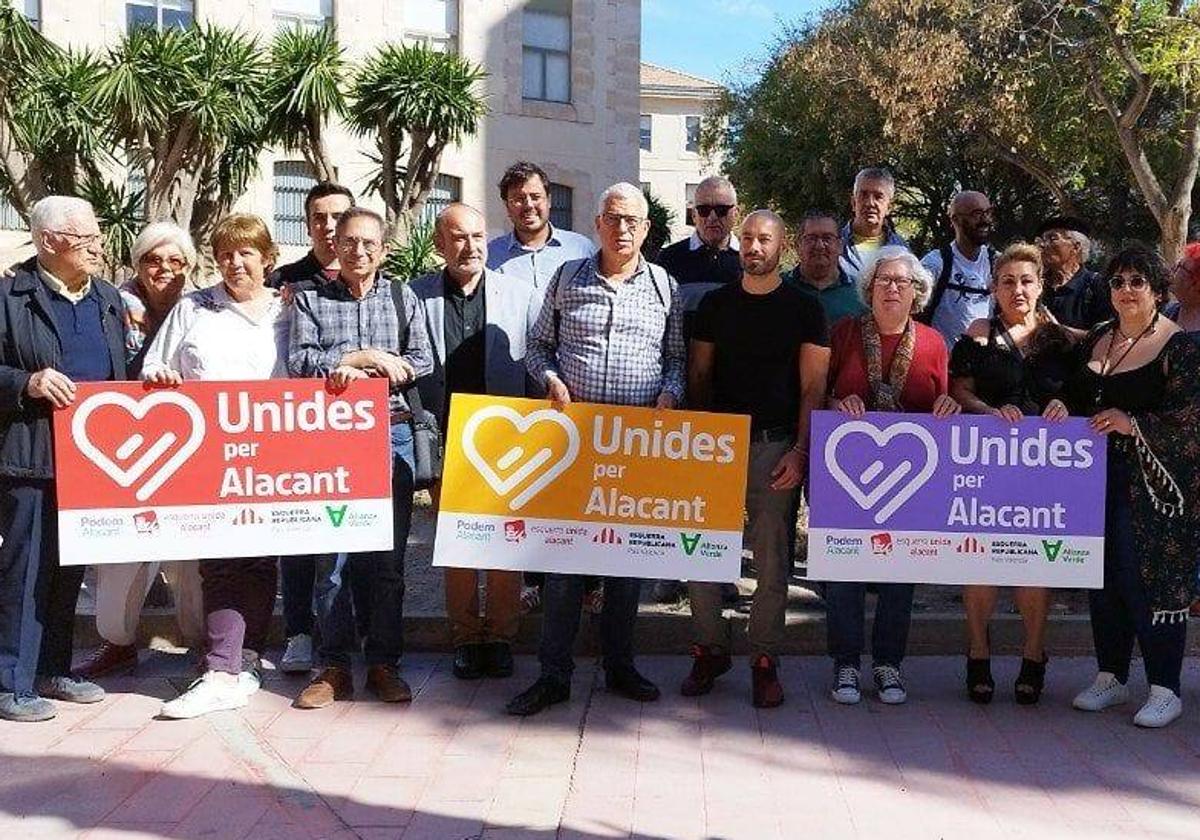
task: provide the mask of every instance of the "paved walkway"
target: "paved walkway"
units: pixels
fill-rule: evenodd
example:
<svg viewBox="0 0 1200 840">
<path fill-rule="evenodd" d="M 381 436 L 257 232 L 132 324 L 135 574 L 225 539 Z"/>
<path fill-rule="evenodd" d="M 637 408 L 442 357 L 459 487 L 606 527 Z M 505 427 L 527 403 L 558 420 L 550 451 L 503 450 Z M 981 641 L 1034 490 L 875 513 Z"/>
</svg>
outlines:
<svg viewBox="0 0 1200 840">
<path fill-rule="evenodd" d="M 1133 708 L 1089 716 L 1068 709 L 1069 696 L 1092 672 L 1086 658 L 1052 661 L 1048 691 L 1040 708 L 1017 707 L 1010 701 L 1016 661 L 998 664 L 998 701 L 983 709 L 961 699 L 962 661 L 922 656 L 907 663 L 911 700 L 906 707 L 885 707 L 870 699 L 855 707 L 838 707 L 827 699 L 828 665 L 820 658 L 786 658 L 782 671 L 789 698 L 778 710 L 756 711 L 748 703 L 749 675 L 741 662 L 706 699 L 687 700 L 676 693 L 689 664 L 684 657 L 645 657 L 641 666 L 665 688 L 662 702 L 640 706 L 605 694 L 591 662 L 577 671 L 573 701 L 531 720 L 503 716 L 501 704 L 534 676 L 536 662 L 523 656 L 511 680 L 464 683 L 452 679 L 446 657 L 416 654 L 405 665 L 417 695 L 410 707 L 392 707 L 371 701 L 340 703 L 327 710 L 302 712 L 288 704 L 304 681 L 271 676 L 246 710 L 182 722 L 151 720 L 160 702 L 187 684 L 185 657 L 158 653 L 133 677 L 109 680 L 110 698 L 95 707 L 63 707 L 57 721 L 38 725 L 0 723 L 0 836 L 7 838 L 370 838 L 730 838 L 1013 838 L 1108 837 L 1192 840 L 1200 834 L 1200 663 L 1190 659 L 1185 676 L 1186 717 L 1166 731 L 1145 732 L 1131 726 Z"/>
</svg>

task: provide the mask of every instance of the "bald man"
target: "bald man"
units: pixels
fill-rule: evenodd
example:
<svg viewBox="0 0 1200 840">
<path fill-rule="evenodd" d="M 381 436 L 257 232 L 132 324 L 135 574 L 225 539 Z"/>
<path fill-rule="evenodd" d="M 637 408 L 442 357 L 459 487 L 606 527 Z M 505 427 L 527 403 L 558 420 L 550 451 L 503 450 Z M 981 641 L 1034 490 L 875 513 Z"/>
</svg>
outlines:
<svg viewBox="0 0 1200 840">
<path fill-rule="evenodd" d="M 495 277 L 486 270 L 487 236 L 483 214 L 466 204 L 452 204 L 437 216 L 434 242 L 446 265 L 442 271 L 416 279 L 410 286 L 421 303 L 422 313 L 434 350 L 434 371 L 418 384 L 424 406 L 438 417 L 444 434 L 453 393 L 526 397 L 525 340 L 530 321 L 537 315 L 537 297 L 532 283 L 518 276 Z M 445 569 L 446 606 L 455 653 L 453 672 L 457 678 L 508 677 L 513 671 L 511 644 L 519 626 L 520 572 Z M 486 613 L 480 615 L 479 574 L 486 574 Z M 441 487 L 434 487 L 433 496 L 437 501 Z"/>
<path fill-rule="evenodd" d="M 955 234 L 953 241 L 927 253 L 921 262 L 935 278 L 933 293 L 921 319 L 935 327 L 942 335 L 948 346 L 952 347 L 973 320 L 990 317 L 991 311 L 990 287 L 992 253 L 987 244 L 993 230 L 993 209 L 987 196 L 977 191 L 962 191 L 955 195 L 948 208 L 948 215 Z"/>
<path fill-rule="evenodd" d="M 688 396 L 695 409 L 751 416 L 751 441 L 746 500 L 748 541 L 758 576 L 748 625 L 753 706 L 774 707 L 784 700 L 777 672 L 778 648 L 783 639 L 790 568 L 789 531 L 794 530 L 794 498 L 806 474 L 810 413 L 823 402 L 830 354 L 827 322 L 821 304 L 780 277 L 779 264 L 787 239 L 783 221 L 772 211 L 760 210 L 750 214 L 740 228 L 741 281 L 713 289 L 700 301 L 689 351 Z M 710 692 L 715 679 L 731 667 L 729 628 L 722 620 L 719 584 L 690 582 L 689 591 L 696 644 L 692 671 L 680 687 L 686 697 Z"/>
</svg>

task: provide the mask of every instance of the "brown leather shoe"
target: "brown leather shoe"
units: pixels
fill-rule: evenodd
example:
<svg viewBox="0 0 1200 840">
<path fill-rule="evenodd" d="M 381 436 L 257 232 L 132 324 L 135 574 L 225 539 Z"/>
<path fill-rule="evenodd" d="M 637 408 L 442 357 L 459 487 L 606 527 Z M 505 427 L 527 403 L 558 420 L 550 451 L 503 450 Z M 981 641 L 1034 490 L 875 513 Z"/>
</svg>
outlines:
<svg viewBox="0 0 1200 840">
<path fill-rule="evenodd" d="M 354 691 L 352 674 L 349 669 L 334 666 L 324 668 L 306 687 L 295 700 L 294 707 L 302 709 L 317 709 L 327 707 L 336 701 L 353 699 Z"/>
<path fill-rule="evenodd" d="M 73 670 L 73 675 L 81 679 L 88 680 L 126 670 L 131 670 L 137 665 L 138 659 L 136 645 L 125 646 L 103 641 L 94 651 Z"/>
<path fill-rule="evenodd" d="M 409 702 L 412 698 L 412 693 L 408 684 L 400 676 L 397 667 L 385 665 L 375 665 L 368 668 L 366 683 L 366 688 L 377 696 L 381 701 L 390 703 Z"/>
<path fill-rule="evenodd" d="M 776 664 L 773 658 L 766 654 L 760 654 L 751 663 L 752 679 L 752 705 L 757 708 L 773 708 L 782 704 L 784 700 L 784 694 L 782 686 L 778 678 Z"/>
<path fill-rule="evenodd" d="M 692 697 L 706 694 L 712 690 L 716 678 L 730 670 L 732 663 L 730 655 L 718 648 L 696 644 L 692 649 L 693 662 L 691 670 L 680 686 L 680 691 L 683 696 Z"/>
</svg>

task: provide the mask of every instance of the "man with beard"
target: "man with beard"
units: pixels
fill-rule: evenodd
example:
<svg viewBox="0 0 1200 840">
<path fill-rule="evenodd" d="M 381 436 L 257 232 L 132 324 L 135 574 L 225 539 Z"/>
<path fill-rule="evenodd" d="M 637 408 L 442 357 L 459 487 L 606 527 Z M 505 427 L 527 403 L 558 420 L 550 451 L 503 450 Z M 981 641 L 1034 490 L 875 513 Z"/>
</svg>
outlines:
<svg viewBox="0 0 1200 840">
<path fill-rule="evenodd" d="M 878 167 L 868 167 L 859 171 L 855 177 L 851 199 L 852 219 L 841 230 L 842 250 L 840 260 L 841 268 L 852 281 L 857 279 L 862 268 L 882 246 L 895 245 L 907 248 L 907 242 L 896 230 L 889 217 L 890 209 L 895 193 L 895 182 L 890 170 Z"/>
<path fill-rule="evenodd" d="M 776 653 L 784 635 L 790 565 L 789 532 L 794 529 L 794 498 L 806 472 L 810 414 L 823 402 L 830 354 L 827 322 L 819 302 L 780 278 L 779 262 L 787 237 L 781 218 L 767 209 L 749 214 L 740 234 L 741 280 L 709 292 L 700 303 L 689 353 L 689 398 L 696 409 L 751 415 L 751 441 L 746 500 L 748 541 L 758 573 L 748 628 L 751 655 L 752 701 L 755 707 L 774 707 L 783 702 L 783 691 L 777 675 Z M 688 584 L 696 640 L 692 670 L 680 687 L 686 697 L 710 692 L 716 678 L 731 668 L 729 627 L 721 618 L 720 584 L 694 581 Z"/>
<path fill-rule="evenodd" d="M 1086 268 L 1091 246 L 1088 225 L 1080 219 L 1068 217 L 1054 217 L 1043 222 L 1037 230 L 1036 243 L 1042 252 L 1044 280 L 1043 302 L 1059 322 L 1067 326 L 1086 330 L 1115 317 L 1107 284 L 1102 276 Z"/>
<path fill-rule="evenodd" d="M 988 197 L 978 191 L 963 191 L 956 194 L 950 204 L 948 215 L 955 233 L 953 241 L 926 254 L 920 262 L 936 279 L 929 302 L 919 318 L 940 332 L 950 348 L 974 320 L 989 318 L 991 305 L 991 249 L 986 245 L 993 229 L 993 211 Z"/>
</svg>

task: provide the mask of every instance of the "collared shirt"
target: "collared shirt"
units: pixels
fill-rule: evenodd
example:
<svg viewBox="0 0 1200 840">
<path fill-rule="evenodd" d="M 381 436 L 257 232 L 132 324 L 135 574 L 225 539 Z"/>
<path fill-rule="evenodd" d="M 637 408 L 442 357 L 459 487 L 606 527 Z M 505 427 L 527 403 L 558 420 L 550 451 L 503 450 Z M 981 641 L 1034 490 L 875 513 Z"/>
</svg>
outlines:
<svg viewBox="0 0 1200 840">
<path fill-rule="evenodd" d="M 171 311 L 146 352 L 142 368 L 143 379 L 161 370 L 176 370 L 184 379 L 205 380 L 259 380 L 285 376 L 288 341 L 288 320 L 286 310 L 278 293 L 274 292 L 269 308 L 255 318 L 230 296 L 222 282 L 213 286 L 185 295 Z"/>
<path fill-rule="evenodd" d="M 856 284 L 838 267 L 838 281 L 824 288 L 818 288 L 804 279 L 799 266 L 783 275 L 783 280 L 819 303 L 824 311 L 829 324 L 833 325 L 845 317 L 859 315 L 869 310 L 860 295 Z"/>
<path fill-rule="evenodd" d="M 416 296 L 406 286 L 402 287 L 403 316 L 407 325 L 406 347 L 399 347 L 400 324 L 390 284 L 395 281 L 380 273 L 361 299 L 355 298 L 342 278 L 314 288 L 299 290 L 294 301 L 287 368 L 294 376 L 325 377 L 336 368 L 347 353 L 372 348 L 399 356 L 413 368 L 418 379 L 433 370 L 432 350 Z M 398 388 L 390 396 L 391 411 L 407 410 L 408 405 Z"/>
<path fill-rule="evenodd" d="M 696 251 L 702 248 L 708 247 L 697 231 L 693 230 L 688 240 L 690 251 Z M 735 252 L 740 251 L 740 244 L 738 239 L 734 236 L 730 234 L 726 247 Z"/>
<path fill-rule="evenodd" d="M 487 264 L 487 269 L 522 278 L 539 290 L 543 291 L 560 266 L 569 261 L 591 257 L 597 250 L 591 239 L 574 232 L 555 228 L 551 224 L 549 238 L 541 248 L 530 248 L 521 243 L 513 231 L 489 241 Z"/>
<path fill-rule="evenodd" d="M 443 315 L 443 332 L 445 344 L 445 381 L 447 393 L 486 393 L 485 350 L 486 304 L 484 285 L 487 280 L 486 273 L 469 295 L 465 295 L 460 287 L 443 273 L 445 287 Z"/>
<path fill-rule="evenodd" d="M 51 291 L 75 304 L 83 300 L 91 290 L 91 277 L 87 278 L 78 290 L 72 290 L 61 280 L 46 269 L 39 261 L 36 265 L 38 276 Z"/>
<path fill-rule="evenodd" d="M 1066 326 L 1087 330 L 1115 317 L 1111 302 L 1111 295 L 1104 277 L 1082 266 L 1069 280 L 1055 289 L 1046 284 L 1043 295 L 1043 302 L 1059 322 Z"/>
<path fill-rule="evenodd" d="M 681 402 L 684 391 L 685 352 L 682 334 L 682 309 L 677 285 L 670 279 L 670 301 L 662 301 L 648 264 L 641 259 L 635 273 L 623 282 L 611 283 L 600 274 L 598 258 L 590 258 L 568 276 L 561 270 L 545 293 L 550 296 L 530 330 L 526 358 L 527 369 L 536 382 L 545 383 L 550 375 L 558 377 L 567 387 L 573 399 L 584 402 L 642 406 L 652 406 L 662 392 L 669 393 Z"/>
<path fill-rule="evenodd" d="M 847 222 L 843 227 L 841 232 L 842 242 L 842 254 L 839 261 L 840 267 L 853 282 L 857 280 L 865 264 L 874 253 L 871 249 L 860 249 L 856 242 L 851 223 Z M 883 241 L 880 247 L 887 246 L 895 246 L 908 247 L 907 241 L 897 232 L 892 224 L 889 222 L 885 224 Z"/>
</svg>

